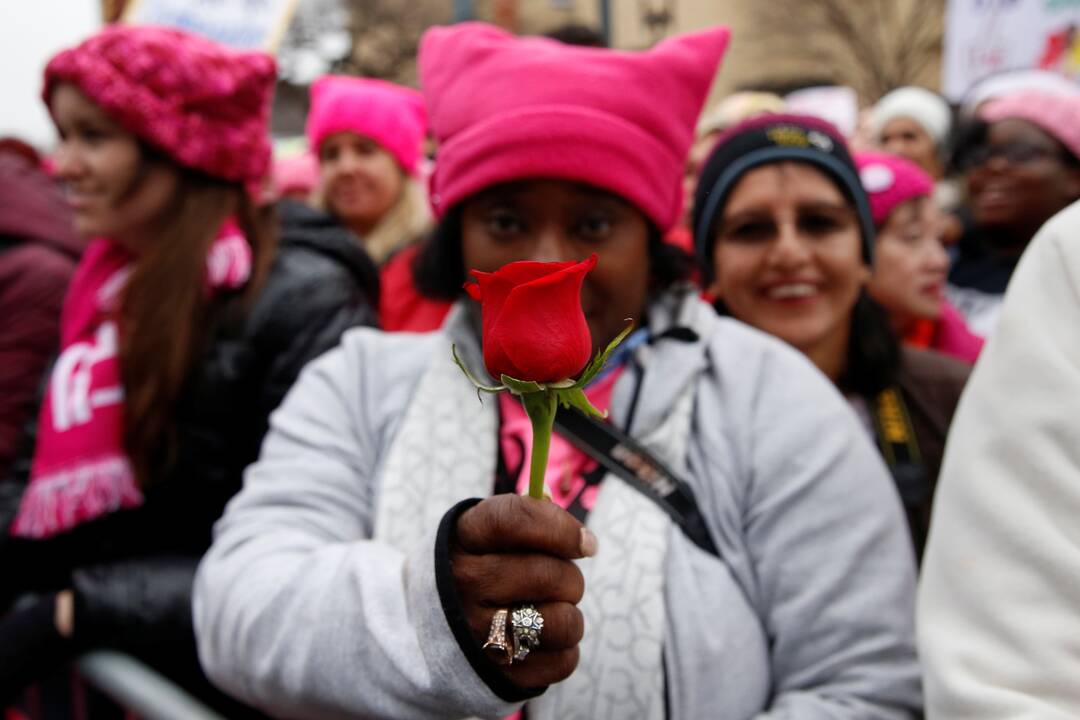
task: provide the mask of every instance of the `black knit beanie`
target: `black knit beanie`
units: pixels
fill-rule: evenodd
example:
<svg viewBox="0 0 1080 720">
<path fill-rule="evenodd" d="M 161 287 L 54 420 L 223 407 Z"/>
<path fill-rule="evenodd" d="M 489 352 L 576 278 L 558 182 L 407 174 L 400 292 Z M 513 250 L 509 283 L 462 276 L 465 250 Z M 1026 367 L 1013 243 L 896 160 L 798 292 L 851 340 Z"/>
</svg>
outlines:
<svg viewBox="0 0 1080 720">
<path fill-rule="evenodd" d="M 836 184 L 856 209 L 861 231 L 863 258 L 867 265 L 871 265 L 874 228 L 868 198 L 861 184 L 856 166 L 839 131 L 826 121 L 807 116 L 775 114 L 760 116 L 743 122 L 725 132 L 719 139 L 704 166 L 695 193 L 692 218 L 696 255 L 703 275 L 707 280 L 712 278 L 712 251 L 715 240 L 716 219 L 721 215 L 729 193 L 739 179 L 750 170 L 763 165 L 787 161 L 805 162 L 823 170 Z"/>
</svg>

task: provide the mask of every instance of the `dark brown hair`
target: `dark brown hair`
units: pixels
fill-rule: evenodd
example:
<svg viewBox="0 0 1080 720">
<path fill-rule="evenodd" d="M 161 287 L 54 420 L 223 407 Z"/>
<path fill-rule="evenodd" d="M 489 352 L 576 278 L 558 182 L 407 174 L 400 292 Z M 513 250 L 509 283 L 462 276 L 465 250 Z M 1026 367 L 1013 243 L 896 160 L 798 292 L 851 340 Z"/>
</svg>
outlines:
<svg viewBox="0 0 1080 720">
<path fill-rule="evenodd" d="M 141 252 L 125 288 L 121 306 L 120 366 L 125 394 L 124 445 L 141 488 L 153 484 L 155 471 L 172 462 L 175 451 L 173 412 L 188 379 L 205 352 L 215 309 L 205 285 L 206 257 L 222 223 L 230 216 L 234 216 L 251 246 L 253 257 L 252 276 L 240 295 L 241 302 L 249 304 L 258 293 L 269 269 L 276 243 L 271 216 L 259 210 L 241 185 L 221 180 L 192 170 L 180 168 L 180 180 L 171 205 L 157 232 Z M 144 154 L 145 163 L 170 162 L 150 151 Z"/>
</svg>

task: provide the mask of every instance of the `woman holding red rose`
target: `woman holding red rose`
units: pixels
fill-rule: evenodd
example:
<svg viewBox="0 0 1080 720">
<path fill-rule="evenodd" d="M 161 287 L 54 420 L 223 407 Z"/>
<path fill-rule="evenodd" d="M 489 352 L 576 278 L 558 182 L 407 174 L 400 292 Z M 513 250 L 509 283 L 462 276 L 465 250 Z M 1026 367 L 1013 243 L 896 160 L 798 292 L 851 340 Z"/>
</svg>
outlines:
<svg viewBox="0 0 1080 720">
<path fill-rule="evenodd" d="M 910 718 L 918 713 L 920 689 L 913 643 L 914 571 L 897 502 L 887 494 L 888 475 L 842 401 L 796 352 L 715 314 L 685 283 L 686 259 L 660 241 L 679 216 L 681 171 L 695 121 L 728 37 L 722 28 L 674 38 L 645 53 L 623 53 L 513 37 L 487 25 L 469 23 L 429 31 L 422 41 L 419 72 L 439 150 L 431 197 L 441 224 L 418 264 L 418 286 L 431 296 L 460 300 L 440 332 L 421 336 L 356 332 L 310 369 L 278 413 L 261 459 L 219 526 L 214 547 L 200 568 L 195 613 L 202 660 L 219 685 L 262 707 L 294 717 L 503 717 L 520 710 L 536 718 L 697 718 L 722 712 L 727 718 Z M 523 498 L 531 434 L 519 402 L 505 394 L 479 404 L 475 389 L 450 361 L 450 346 L 472 374 L 491 386 L 504 374 L 560 387 L 631 320 L 636 328 L 585 393 L 630 435 L 608 453 L 678 488 L 692 502 L 675 511 L 555 435 L 545 479 L 551 502 Z M 533 641 L 518 643 L 518 632 L 532 627 Z M 498 634 L 514 630 L 512 648 Z"/>
</svg>

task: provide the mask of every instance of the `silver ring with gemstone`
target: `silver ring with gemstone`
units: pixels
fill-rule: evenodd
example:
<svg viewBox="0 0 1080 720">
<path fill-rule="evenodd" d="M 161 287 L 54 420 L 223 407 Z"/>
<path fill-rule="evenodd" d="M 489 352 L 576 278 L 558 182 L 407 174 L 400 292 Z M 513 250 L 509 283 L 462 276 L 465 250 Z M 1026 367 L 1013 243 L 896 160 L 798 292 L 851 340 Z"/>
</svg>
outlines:
<svg viewBox="0 0 1080 720">
<path fill-rule="evenodd" d="M 514 649 L 513 656 L 514 661 L 523 661 L 529 654 L 533 650 L 540 646 L 540 636 L 544 626 L 544 619 L 540 612 L 531 604 L 523 604 L 514 609 L 511 614 L 510 621 Z"/>
<path fill-rule="evenodd" d="M 500 665 L 510 665 L 513 660 L 514 652 L 507 640 L 506 633 L 508 610 L 504 608 L 496 610 L 492 619 L 487 640 L 482 646 L 482 650 L 491 653 L 495 662 Z"/>
</svg>

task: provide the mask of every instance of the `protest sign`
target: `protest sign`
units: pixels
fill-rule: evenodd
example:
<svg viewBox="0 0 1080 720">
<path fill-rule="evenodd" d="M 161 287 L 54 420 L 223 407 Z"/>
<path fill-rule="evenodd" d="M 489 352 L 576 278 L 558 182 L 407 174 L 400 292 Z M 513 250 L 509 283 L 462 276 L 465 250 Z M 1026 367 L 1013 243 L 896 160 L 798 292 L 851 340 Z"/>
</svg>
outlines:
<svg viewBox="0 0 1080 720">
<path fill-rule="evenodd" d="M 299 0 L 134 0 L 124 14 L 124 22 L 165 25 L 179 28 L 208 37 L 225 45 L 242 49 L 260 49 L 270 52 L 275 51 L 296 9 Z"/>
<path fill-rule="evenodd" d="M 949 0 L 947 9 L 942 86 L 943 93 L 952 100 L 959 100 L 974 83 L 990 75 L 1008 70 L 1041 69 L 1060 73 L 1080 81 L 1080 0 Z"/>
</svg>

